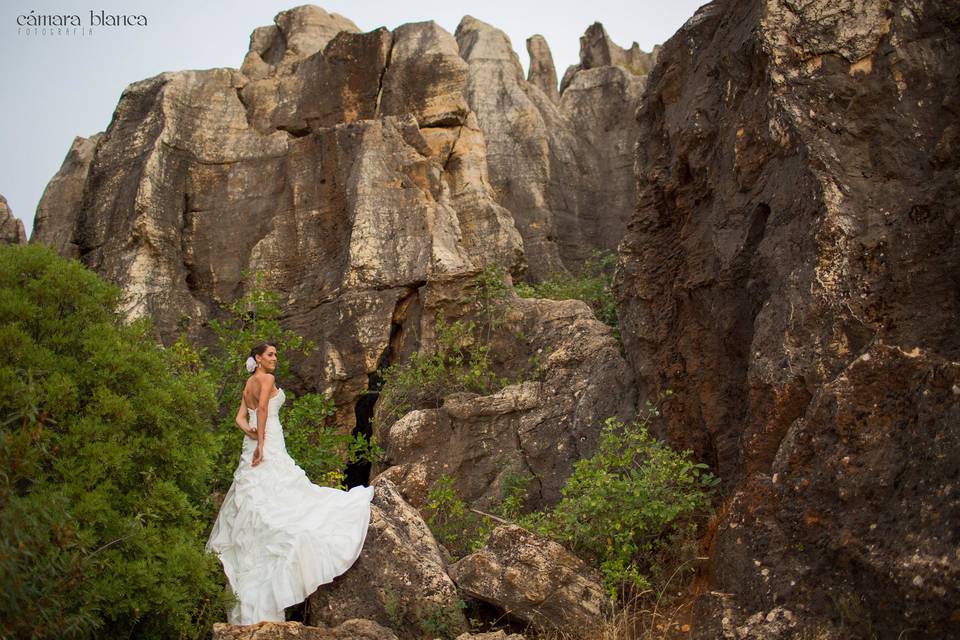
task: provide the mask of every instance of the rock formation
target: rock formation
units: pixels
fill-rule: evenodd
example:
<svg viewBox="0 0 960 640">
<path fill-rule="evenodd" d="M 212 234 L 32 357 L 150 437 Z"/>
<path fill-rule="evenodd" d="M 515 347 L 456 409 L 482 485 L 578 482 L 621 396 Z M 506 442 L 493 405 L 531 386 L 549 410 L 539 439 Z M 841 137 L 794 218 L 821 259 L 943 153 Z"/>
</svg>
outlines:
<svg viewBox="0 0 960 640">
<path fill-rule="evenodd" d="M 78 213 L 83 206 L 84 189 L 96 148 L 98 142 L 103 138 L 103 134 L 96 134 L 90 138 L 76 137 L 73 142 L 61 167 L 45 188 L 35 215 L 33 232 L 30 239 L 31 243 L 40 242 L 53 246 L 64 257 L 76 258 L 79 254 L 74 238 Z"/>
<path fill-rule="evenodd" d="M 555 629 L 563 632 L 564 636 L 588 639 L 597 637 L 597 626 L 602 622 L 609 598 L 599 583 L 599 576 L 582 561 L 554 542 L 542 538 L 513 524 L 495 529 L 485 547 L 452 565 L 449 574 L 466 594 L 492 604 L 509 616 L 548 630 Z"/>
<path fill-rule="evenodd" d="M 457 591 L 446 571 L 446 562 L 432 534 L 416 510 L 406 503 L 390 480 L 379 478 L 372 483 L 375 489 L 370 525 L 361 555 L 351 569 L 328 585 L 321 586 L 308 600 L 306 618 L 311 625 L 338 625 L 352 618 L 360 617 L 374 621 L 391 629 L 401 638 L 419 638 L 424 630 L 421 626 L 424 620 L 442 618 L 451 631 L 466 631 L 467 623 L 460 608 Z"/>
<path fill-rule="evenodd" d="M 933 0 L 894 7 L 874 0 L 771 2 L 715 2 L 704 7 L 663 47 L 639 112 L 638 209 L 622 245 L 616 283 L 625 345 L 643 397 L 672 388 L 661 434 L 677 447 L 691 448 L 720 474 L 727 494 L 708 544 L 710 591 L 698 602 L 696 638 L 772 637 L 768 622 L 793 637 L 815 632 L 821 637 L 946 637 L 958 633 L 955 605 L 960 598 L 960 559 L 956 554 L 960 504 L 956 465 L 960 457 L 960 360 L 957 215 L 957 118 L 960 90 L 954 62 L 960 52 L 955 7 Z"/>
<path fill-rule="evenodd" d="M 0 244 L 26 244 L 27 240 L 23 223 L 20 219 L 15 217 L 9 207 L 5 198 L 0 194 Z"/>
<path fill-rule="evenodd" d="M 571 69 L 558 103 L 542 89 L 553 61 L 547 62 L 549 50 L 542 39 L 531 44 L 531 81 L 524 80 L 521 66 L 508 37 L 502 31 L 467 15 L 455 31 L 461 55 L 470 67 L 464 95 L 476 115 L 487 142 L 489 174 L 498 202 L 512 212 L 523 241 L 532 280 L 539 280 L 580 267 L 591 249 L 615 250 L 635 205 L 635 182 L 632 177 L 633 151 L 639 126 L 627 115 L 634 111 L 642 94 L 644 79 L 619 66 L 601 66 L 597 60 Z"/>
<path fill-rule="evenodd" d="M 554 104 L 558 104 L 560 100 L 557 76 L 552 54 L 544 37 L 538 34 L 527 39 L 526 45 L 530 61 L 528 70 L 527 81 L 540 89 Z"/>
<path fill-rule="evenodd" d="M 599 435 L 597 427 L 609 415 L 628 421 L 634 414 L 635 399 L 632 380 L 608 326 L 596 320 L 588 306 L 579 300 L 555 301 L 513 298 L 503 319 L 505 330 L 493 345 L 498 354 L 524 354 L 528 350 L 543 363 L 529 380 L 509 386 L 486 397 L 466 392 L 448 396 L 441 408 L 412 411 L 393 423 L 380 419 L 381 431 L 376 433 L 386 452 L 384 476 L 393 480 L 413 506 L 424 508 L 430 487 L 444 474 L 451 475 L 461 496 L 469 503 L 488 509 L 501 499 L 503 480 L 512 473 L 532 476 L 528 499 L 530 509 L 558 503 L 561 489 L 576 461 L 596 451 Z M 512 345 L 504 339 L 510 335 L 523 336 Z M 515 370 L 520 372 L 523 362 L 512 361 Z"/>
<path fill-rule="evenodd" d="M 397 640 L 397 636 L 391 631 L 369 620 L 352 619 L 332 628 L 306 626 L 298 622 L 263 622 L 250 625 L 234 625 L 222 623 L 214 623 L 212 640 Z"/>
</svg>

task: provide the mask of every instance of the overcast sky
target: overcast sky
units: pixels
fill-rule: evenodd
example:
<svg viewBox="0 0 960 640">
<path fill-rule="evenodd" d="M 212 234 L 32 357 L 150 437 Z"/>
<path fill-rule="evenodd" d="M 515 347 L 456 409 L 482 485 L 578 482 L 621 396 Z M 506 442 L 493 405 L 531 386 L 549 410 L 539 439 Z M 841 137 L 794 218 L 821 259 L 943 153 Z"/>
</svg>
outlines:
<svg viewBox="0 0 960 640">
<path fill-rule="evenodd" d="M 247 50 L 249 34 L 257 26 L 272 24 L 274 15 L 299 3 L 270 0 L 166 0 L 158 3 L 139 0 L 72 0 L 50 1 L 3 0 L 0 4 L 0 76 L 4 82 L 0 97 L 0 193 L 6 197 L 14 214 L 22 220 L 30 236 L 35 209 L 48 180 L 57 172 L 75 136 L 89 136 L 106 128 L 125 85 L 170 70 L 239 67 Z M 439 3 L 426 0 L 331 0 L 318 4 L 326 10 L 344 15 L 365 31 L 432 19 L 452 34 L 463 15 L 471 15 L 506 32 L 526 71 L 528 60 L 524 41 L 536 32 L 544 36 L 551 48 L 559 77 L 567 66 L 578 62 L 580 35 L 595 21 L 601 22 L 614 42 L 628 48 L 635 40 L 645 52 L 669 38 L 706 0 L 556 0 L 549 2 L 522 0 L 447 0 Z M 33 35 L 18 31 L 18 15 L 77 14 L 85 26 L 93 13 L 145 15 L 147 27 L 95 27 L 89 35 Z"/>
</svg>

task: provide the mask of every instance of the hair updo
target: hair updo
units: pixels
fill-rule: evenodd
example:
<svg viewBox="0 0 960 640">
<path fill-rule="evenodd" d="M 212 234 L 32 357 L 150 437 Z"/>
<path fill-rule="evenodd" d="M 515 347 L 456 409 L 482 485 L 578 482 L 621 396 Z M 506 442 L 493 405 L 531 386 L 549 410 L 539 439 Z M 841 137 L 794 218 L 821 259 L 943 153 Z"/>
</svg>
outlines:
<svg viewBox="0 0 960 640">
<path fill-rule="evenodd" d="M 251 349 L 250 354 L 247 359 L 245 365 L 246 368 L 249 373 L 253 373 L 257 367 L 255 356 L 264 354 L 268 347 L 272 346 L 276 349 L 276 345 L 271 342 L 263 342 L 258 344 Z"/>
</svg>

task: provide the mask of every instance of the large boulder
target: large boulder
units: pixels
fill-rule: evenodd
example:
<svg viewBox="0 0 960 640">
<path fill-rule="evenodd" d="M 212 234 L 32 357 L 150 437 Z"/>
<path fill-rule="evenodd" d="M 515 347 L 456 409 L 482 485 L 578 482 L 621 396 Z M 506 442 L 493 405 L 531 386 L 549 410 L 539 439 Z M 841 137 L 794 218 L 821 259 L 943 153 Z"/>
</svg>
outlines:
<svg viewBox="0 0 960 640">
<path fill-rule="evenodd" d="M 378 479 L 372 484 L 375 488 L 370 525 L 361 555 L 349 570 L 330 584 L 322 586 L 307 599 L 306 619 L 309 624 L 334 626 L 357 616 L 374 621 L 393 630 L 401 639 L 420 638 L 431 622 L 445 624 L 450 631 L 466 631 L 467 625 L 456 588 L 446 572 L 446 560 L 432 534 L 416 510 L 406 503 L 392 483 L 385 479 Z"/>
<path fill-rule="evenodd" d="M 250 625 L 234 625 L 222 623 L 214 623 L 212 640 L 397 640 L 397 636 L 391 631 L 369 620 L 357 619 L 350 619 L 335 627 L 321 627 L 307 626 L 297 622 L 263 622 Z"/>
<path fill-rule="evenodd" d="M 493 339 L 494 351 L 507 359 L 501 366 L 529 378 L 488 395 L 463 392 L 447 396 L 440 407 L 414 410 L 397 421 L 379 420 L 376 434 L 386 451 L 383 476 L 392 480 L 411 504 L 423 509 L 431 486 L 443 475 L 450 475 L 464 501 L 481 508 L 490 508 L 500 500 L 504 480 L 514 473 L 532 477 L 527 506 L 534 509 L 558 502 L 562 488 L 576 461 L 593 454 L 598 446 L 600 429 L 606 416 L 629 420 L 634 416 L 635 396 L 631 376 L 609 327 L 596 320 L 587 304 L 576 300 L 559 301 L 513 297 L 502 315 L 502 325 Z"/>
<path fill-rule="evenodd" d="M 5 198 L 0 194 L 0 244 L 26 244 L 27 240 L 23 223 L 20 219 L 14 216 Z"/>
<path fill-rule="evenodd" d="M 514 525 L 495 528 L 485 547 L 450 566 L 450 574 L 459 588 L 468 595 L 493 605 L 509 617 L 529 623 L 540 629 L 561 631 L 567 637 L 590 639 L 595 637 L 608 612 L 609 597 L 599 583 L 599 575 L 582 561 L 559 545 Z"/>
<path fill-rule="evenodd" d="M 820 633 L 934 638 L 958 635 L 960 493 L 956 483 L 960 446 L 960 324 L 960 245 L 955 203 L 959 195 L 956 115 L 960 109 L 960 82 L 954 68 L 960 47 L 956 3 L 930 0 L 897 7 L 879 0 L 811 1 L 752 0 L 706 4 L 663 48 L 648 81 L 639 115 L 638 208 L 621 246 L 616 285 L 625 347 L 643 395 L 673 390 L 659 434 L 678 448 L 688 448 L 720 474 L 726 495 L 714 529 L 704 541 L 711 558 L 702 582 L 724 599 L 705 594 L 698 606 L 698 637 L 712 638 L 773 624 L 795 635 Z"/>
</svg>

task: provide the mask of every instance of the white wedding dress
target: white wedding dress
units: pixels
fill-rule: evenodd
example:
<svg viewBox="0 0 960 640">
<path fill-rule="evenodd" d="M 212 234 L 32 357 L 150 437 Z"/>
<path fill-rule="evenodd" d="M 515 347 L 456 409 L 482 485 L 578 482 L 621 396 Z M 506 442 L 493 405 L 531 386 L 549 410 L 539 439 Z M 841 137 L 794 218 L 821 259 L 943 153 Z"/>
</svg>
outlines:
<svg viewBox="0 0 960 640">
<path fill-rule="evenodd" d="M 262 621 L 284 621 L 284 608 L 301 602 L 321 585 L 329 582 L 352 566 L 360 554 L 368 529 L 373 488 L 358 486 L 346 491 L 314 485 L 286 451 L 278 412 L 285 399 L 281 388 L 269 401 L 262 463 L 255 467 L 251 464 L 257 441 L 245 436 L 240 461 L 205 548 L 219 556 L 232 591 L 240 601 L 227 614 L 231 624 L 250 624 Z M 248 408 L 249 422 L 256 429 L 257 411 Z"/>
</svg>

